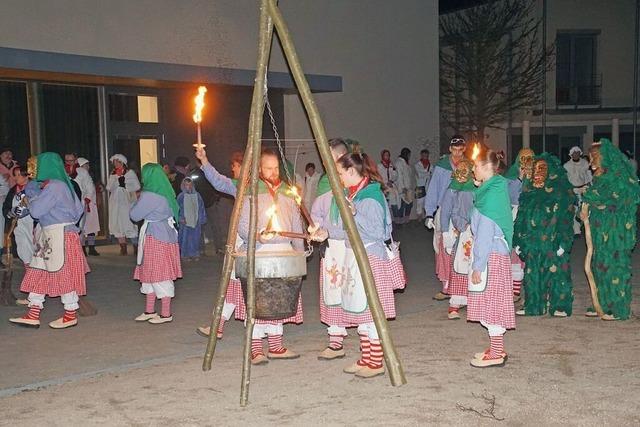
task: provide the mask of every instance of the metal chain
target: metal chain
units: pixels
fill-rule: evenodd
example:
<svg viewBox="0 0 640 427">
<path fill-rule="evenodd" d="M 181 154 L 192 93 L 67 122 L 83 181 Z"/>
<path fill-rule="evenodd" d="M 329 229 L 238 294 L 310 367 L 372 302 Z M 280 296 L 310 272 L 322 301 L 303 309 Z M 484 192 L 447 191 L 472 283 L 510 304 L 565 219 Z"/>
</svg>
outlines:
<svg viewBox="0 0 640 427">
<path fill-rule="evenodd" d="M 292 179 L 287 166 L 286 159 L 281 142 L 277 128 L 274 116 L 269 102 L 267 90 L 265 81 L 264 102 L 267 109 L 274 134 L 283 165 L 287 180 L 290 184 L 294 183 Z"/>
</svg>

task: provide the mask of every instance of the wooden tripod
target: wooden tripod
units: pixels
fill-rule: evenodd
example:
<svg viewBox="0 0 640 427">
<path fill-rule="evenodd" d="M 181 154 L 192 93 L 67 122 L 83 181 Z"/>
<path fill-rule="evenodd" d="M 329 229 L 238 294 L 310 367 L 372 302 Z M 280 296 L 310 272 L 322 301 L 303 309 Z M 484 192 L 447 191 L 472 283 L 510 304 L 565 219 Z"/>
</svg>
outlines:
<svg viewBox="0 0 640 427">
<path fill-rule="evenodd" d="M 250 381 L 250 368 L 251 340 L 255 319 L 255 251 L 257 228 L 257 217 L 258 171 L 268 68 L 274 25 L 310 122 L 319 152 L 326 172 L 344 225 L 361 273 L 370 309 L 383 346 L 385 360 L 392 385 L 399 386 L 406 383 L 404 372 L 391 337 L 386 319 L 377 292 L 372 272 L 364 246 L 356 227 L 355 221 L 342 192 L 342 188 L 334 161 L 331 155 L 325 130 L 295 49 L 289 30 L 280 12 L 275 0 L 260 0 L 260 10 L 258 56 L 254 89 L 249 124 L 249 136 L 241 169 L 238 189 L 230 223 L 225 257 L 219 283 L 219 289 L 212 318 L 209 338 L 203 364 L 203 370 L 210 370 L 217 340 L 216 333 L 220 322 L 224 300 L 234 261 L 234 247 L 240 213 L 248 184 L 250 188 L 250 216 L 247 255 L 247 315 L 240 401 L 241 406 L 247 406 Z"/>
</svg>

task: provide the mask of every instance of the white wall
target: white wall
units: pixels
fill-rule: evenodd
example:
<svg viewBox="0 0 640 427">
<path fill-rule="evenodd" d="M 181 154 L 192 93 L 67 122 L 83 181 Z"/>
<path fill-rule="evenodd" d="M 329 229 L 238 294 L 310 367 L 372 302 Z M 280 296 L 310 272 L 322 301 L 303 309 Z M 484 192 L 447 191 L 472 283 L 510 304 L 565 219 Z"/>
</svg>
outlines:
<svg viewBox="0 0 640 427">
<path fill-rule="evenodd" d="M 404 145 L 418 151 L 418 138 L 437 138 L 439 134 L 438 71 L 438 0 L 280 0 L 280 6 L 289 25 L 306 73 L 339 75 L 343 77 L 343 93 L 318 94 L 316 98 L 329 136 L 344 136 L 360 140 L 376 158 L 383 147 L 390 148 L 396 156 Z M 7 47 L 161 62 L 254 69 L 256 59 L 258 1 L 252 0 L 4 0 L 0 17 L 0 45 Z M 311 132 L 297 96 L 288 96 L 285 103 L 286 135 L 291 138 L 310 138 Z M 286 71 L 280 48 L 276 45 L 271 63 L 273 70 Z"/>
</svg>

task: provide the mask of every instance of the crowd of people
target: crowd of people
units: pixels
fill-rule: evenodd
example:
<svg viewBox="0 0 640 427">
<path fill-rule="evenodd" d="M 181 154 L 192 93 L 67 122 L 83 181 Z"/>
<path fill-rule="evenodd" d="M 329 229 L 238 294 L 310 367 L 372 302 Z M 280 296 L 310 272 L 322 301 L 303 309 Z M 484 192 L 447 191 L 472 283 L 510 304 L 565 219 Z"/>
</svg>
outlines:
<svg viewBox="0 0 640 427">
<path fill-rule="evenodd" d="M 331 153 L 344 188 L 344 195 L 365 247 L 385 317 L 395 319 L 395 291 L 405 287 L 407 280 L 398 247 L 392 236 L 394 224 L 406 224 L 414 213 L 424 219 L 425 226 L 433 232 L 436 276 L 443 286 L 433 299 L 448 300 L 447 319 L 458 320 L 466 307 L 466 320 L 479 323 L 488 331 L 489 348 L 474 354 L 469 363 L 478 368 L 504 366 L 508 357 L 504 345 L 504 333 L 515 328 L 517 315 L 571 317 L 573 304 L 570 255 L 575 237 L 586 227 L 593 255 L 590 271 L 598 290 L 586 315 L 621 321 L 630 317 L 631 287 L 631 253 L 636 241 L 636 214 L 640 191 L 635 170 L 625 155 L 606 138 L 592 144 L 586 160 L 578 146 L 571 149 L 569 161 L 563 166 L 557 157 L 523 148 L 510 168 L 505 169 L 501 155 L 480 144 L 471 145 L 457 134 L 450 141 L 448 153 L 432 167 L 427 149 L 421 151 L 419 161 L 411 165 L 411 151 L 404 147 L 395 163 L 386 149 L 378 166 L 359 144 L 339 138 L 330 140 Z M 65 314 L 48 325 L 59 330 L 77 325 L 78 298 L 86 293 L 87 254 L 96 256 L 95 236 L 100 230 L 95 185 L 89 173 L 90 161 L 72 154 L 41 153 L 29 167 L 16 164 L 9 149 L 0 153 L 0 196 L 4 196 L 3 217 L 14 222 L 17 253 L 26 267 L 20 290 L 27 294 L 27 313 L 9 321 L 20 326 L 39 327 L 45 297 L 61 297 Z M 210 162 L 203 147 L 195 151 L 199 167 L 192 169 L 189 159 L 177 158 L 174 169 L 151 162 L 143 166 L 140 180 L 121 153 L 110 157 L 113 167 L 105 188 L 109 195 L 109 232 L 118 240 L 121 255 L 127 255 L 127 239 L 133 244 L 136 264 L 133 274 L 147 303 L 134 321 L 161 324 L 173 321 L 171 301 L 175 294 L 174 282 L 183 276 L 182 261 L 199 259 L 211 206 L 197 188 L 205 183 L 232 200 L 236 198 L 243 153 L 235 153 L 230 160 L 232 177 L 221 174 Z M 264 148 L 259 163 L 258 230 L 268 230 L 271 209 L 283 229 L 321 245 L 319 285 L 320 321 L 327 326 L 327 346 L 317 354 L 322 361 L 345 358 L 343 343 L 349 328 L 357 328 L 361 355 L 343 371 L 365 379 L 384 374 L 382 345 L 369 308 L 363 282 L 327 176 L 317 172 L 314 163 L 306 165 L 304 177 L 290 183 L 282 177 L 281 160 L 276 152 Z M 300 356 L 283 343 L 283 324 L 303 322 L 302 298 L 298 297 L 297 312 L 285 319 L 256 319 L 250 361 L 257 366 L 274 359 L 292 359 Z M 226 294 L 217 336 L 222 339 L 225 323 L 233 316 L 245 322 L 247 314 L 241 282 L 233 273 Z M 305 250 L 305 240 L 285 234 L 259 233 L 256 251 Z M 249 239 L 249 203 L 246 199 L 240 214 L 235 249 L 245 250 Z M 313 221 L 307 225 L 291 187 L 297 184 Z M 202 325 L 196 332 L 209 337 L 211 328 Z"/>
</svg>

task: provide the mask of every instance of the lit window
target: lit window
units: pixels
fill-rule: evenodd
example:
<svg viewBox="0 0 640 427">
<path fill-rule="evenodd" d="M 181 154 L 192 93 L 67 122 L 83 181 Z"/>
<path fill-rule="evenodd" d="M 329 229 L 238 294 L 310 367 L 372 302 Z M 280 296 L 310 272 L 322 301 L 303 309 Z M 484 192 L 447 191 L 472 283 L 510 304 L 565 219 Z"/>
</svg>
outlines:
<svg viewBox="0 0 640 427">
<path fill-rule="evenodd" d="M 138 108 L 138 122 L 143 123 L 158 123 L 158 117 L 157 96 L 137 96 Z"/>
</svg>

